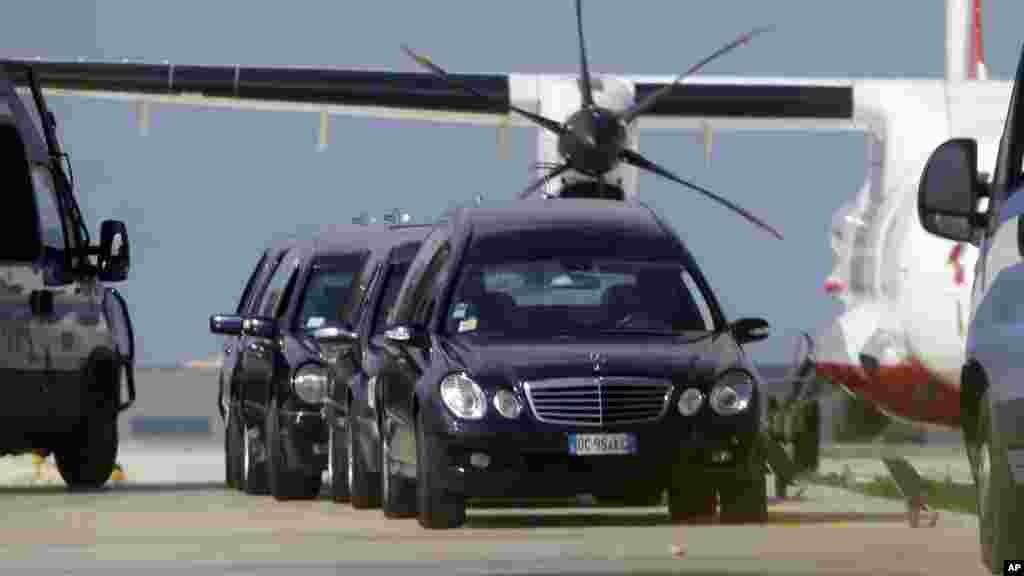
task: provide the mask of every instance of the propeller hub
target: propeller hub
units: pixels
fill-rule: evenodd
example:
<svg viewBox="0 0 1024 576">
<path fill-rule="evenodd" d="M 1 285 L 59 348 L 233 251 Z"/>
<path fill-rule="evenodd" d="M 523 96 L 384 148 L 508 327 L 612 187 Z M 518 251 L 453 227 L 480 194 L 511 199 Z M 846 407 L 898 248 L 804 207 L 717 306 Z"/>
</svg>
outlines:
<svg viewBox="0 0 1024 576">
<path fill-rule="evenodd" d="M 598 107 L 586 107 L 570 116 L 565 125 L 567 133 L 560 136 L 558 146 L 560 154 L 565 158 L 572 169 L 595 177 L 603 175 L 613 169 L 620 161 L 620 154 L 625 146 L 627 133 L 624 126 L 615 113 L 610 110 Z"/>
</svg>

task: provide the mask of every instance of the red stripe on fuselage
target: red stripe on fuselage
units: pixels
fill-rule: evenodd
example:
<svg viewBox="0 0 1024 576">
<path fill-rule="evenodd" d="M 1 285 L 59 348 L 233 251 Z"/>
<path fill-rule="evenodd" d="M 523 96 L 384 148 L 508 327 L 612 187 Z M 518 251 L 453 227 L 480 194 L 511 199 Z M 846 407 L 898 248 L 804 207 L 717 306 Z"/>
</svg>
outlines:
<svg viewBox="0 0 1024 576">
<path fill-rule="evenodd" d="M 880 366 L 876 377 L 870 377 L 863 368 L 851 364 L 831 363 L 816 363 L 816 369 L 818 374 L 846 387 L 849 391 L 874 404 L 884 411 L 899 417 L 918 422 L 934 424 L 958 429 L 960 422 L 960 409 L 959 391 L 931 374 L 917 361 L 898 365 Z M 930 395 L 929 388 L 934 391 Z"/>
</svg>

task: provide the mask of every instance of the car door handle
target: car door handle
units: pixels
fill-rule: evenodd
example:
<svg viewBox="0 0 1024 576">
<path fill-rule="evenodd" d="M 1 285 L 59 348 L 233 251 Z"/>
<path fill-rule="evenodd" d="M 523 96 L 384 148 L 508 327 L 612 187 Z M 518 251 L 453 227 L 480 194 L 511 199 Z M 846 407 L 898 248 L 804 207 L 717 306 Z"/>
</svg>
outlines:
<svg viewBox="0 0 1024 576">
<path fill-rule="evenodd" d="M 258 352 L 261 350 L 261 346 L 254 342 L 248 344 L 248 349 L 252 352 Z"/>
</svg>

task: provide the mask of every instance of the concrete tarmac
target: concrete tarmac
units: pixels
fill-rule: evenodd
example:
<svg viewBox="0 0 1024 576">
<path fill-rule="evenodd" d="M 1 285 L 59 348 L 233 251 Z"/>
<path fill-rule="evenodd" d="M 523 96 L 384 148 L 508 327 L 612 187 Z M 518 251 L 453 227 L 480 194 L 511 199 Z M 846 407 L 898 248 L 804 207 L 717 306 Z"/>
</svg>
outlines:
<svg viewBox="0 0 1024 576">
<path fill-rule="evenodd" d="M 428 532 L 412 520 L 385 520 L 379 510 L 359 511 L 322 497 L 314 501 L 277 502 L 266 496 L 249 496 L 223 488 L 222 446 L 209 442 L 186 445 L 177 442 L 129 440 L 123 444 L 120 459 L 128 478 L 99 493 L 68 494 L 50 463 L 34 466 L 28 457 L 0 459 L 0 497 L 4 512 L 0 525 L 0 574 L 286 574 L 705 574 L 922 574 L 982 575 L 975 517 L 943 512 L 936 527 L 909 528 L 901 502 L 869 498 L 834 488 L 810 485 L 800 501 L 772 501 L 766 525 L 724 526 L 711 522 L 694 526 L 669 526 L 665 508 L 599 508 L 579 502 L 526 506 L 522 503 L 472 508 L 464 529 Z"/>
</svg>

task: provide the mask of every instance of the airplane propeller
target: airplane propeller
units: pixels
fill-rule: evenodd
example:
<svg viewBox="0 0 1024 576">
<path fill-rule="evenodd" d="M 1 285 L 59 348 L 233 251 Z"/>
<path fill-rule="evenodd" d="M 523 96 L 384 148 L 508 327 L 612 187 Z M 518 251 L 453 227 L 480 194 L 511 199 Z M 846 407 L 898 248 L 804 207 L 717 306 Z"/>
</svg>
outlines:
<svg viewBox="0 0 1024 576">
<path fill-rule="evenodd" d="M 581 79 L 580 86 L 583 106 L 562 123 L 496 99 L 456 80 L 443 69 L 428 58 L 416 53 L 406 45 L 402 45 L 402 51 L 417 63 L 454 87 L 493 103 L 496 110 L 515 112 L 558 136 L 558 150 L 565 162 L 551 167 L 545 175 L 534 182 L 520 194 L 521 199 L 527 197 L 554 178 L 571 169 L 596 179 L 602 190 L 605 183 L 603 176 L 623 162 L 685 186 L 730 209 L 781 240 L 783 236 L 770 225 L 729 201 L 702 187 L 682 179 L 628 147 L 627 138 L 627 126 L 681 84 L 683 80 L 716 59 L 749 42 L 756 36 L 769 30 L 769 28 L 756 28 L 740 36 L 697 63 L 669 84 L 622 111 L 615 111 L 595 105 L 583 30 L 581 0 L 575 0 L 580 54 Z"/>
</svg>

